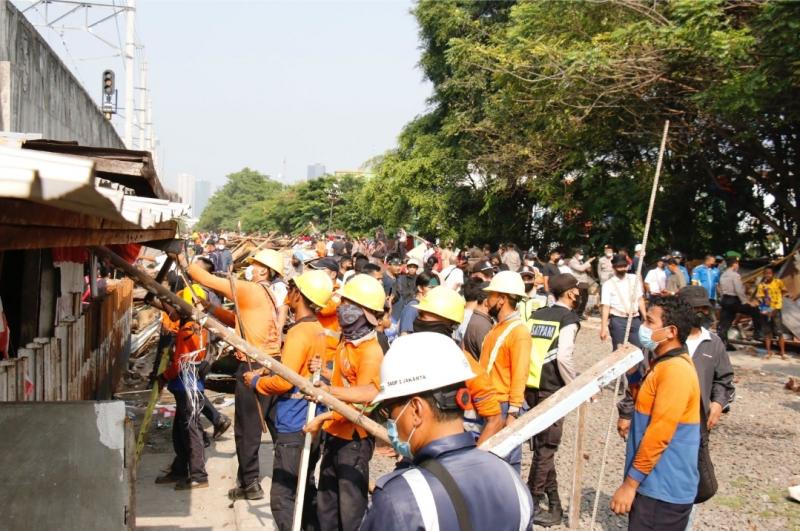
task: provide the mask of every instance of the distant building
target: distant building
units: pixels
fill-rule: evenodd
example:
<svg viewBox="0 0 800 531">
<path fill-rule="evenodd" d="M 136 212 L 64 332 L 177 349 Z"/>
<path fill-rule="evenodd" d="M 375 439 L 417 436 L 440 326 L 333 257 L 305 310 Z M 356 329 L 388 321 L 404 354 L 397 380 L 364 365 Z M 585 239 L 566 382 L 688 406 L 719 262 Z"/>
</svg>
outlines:
<svg viewBox="0 0 800 531">
<path fill-rule="evenodd" d="M 326 169 L 324 165 L 320 163 L 315 163 L 307 167 L 307 179 L 309 180 L 317 178 L 326 174 Z"/>
<path fill-rule="evenodd" d="M 206 180 L 198 180 L 195 185 L 194 203 L 192 205 L 192 212 L 195 217 L 200 217 L 200 216 L 207 205 L 211 195 L 211 183 Z"/>
<path fill-rule="evenodd" d="M 194 176 L 186 173 L 177 174 L 177 192 L 181 199 L 182 203 L 191 205 L 193 208 L 195 204 L 195 186 L 196 180 Z M 193 209 L 192 214 L 193 216 L 197 216 L 200 214 Z"/>
</svg>

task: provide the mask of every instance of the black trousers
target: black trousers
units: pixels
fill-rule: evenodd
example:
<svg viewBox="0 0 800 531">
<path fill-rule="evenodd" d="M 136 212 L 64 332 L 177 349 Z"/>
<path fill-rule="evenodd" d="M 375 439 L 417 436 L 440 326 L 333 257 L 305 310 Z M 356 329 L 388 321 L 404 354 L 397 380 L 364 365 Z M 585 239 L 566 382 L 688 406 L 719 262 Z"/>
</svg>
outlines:
<svg viewBox="0 0 800 531">
<path fill-rule="evenodd" d="M 274 442 L 277 438 L 277 433 L 274 426 L 274 413 L 271 407 L 275 401 L 270 397 L 256 393 L 244 384 L 243 376 L 249 369 L 247 362 L 240 362 L 236 372 L 235 399 L 235 412 L 234 435 L 238 464 L 237 480 L 240 486 L 245 487 L 260 480 L 259 459 L 259 451 L 262 434 L 261 422 L 259 416 L 257 403 L 261 403 L 262 412 L 265 416 L 268 429 Z"/>
<path fill-rule="evenodd" d="M 545 430 L 534 436 L 533 441 L 534 445 L 532 461 L 527 484 L 532 496 L 539 497 L 546 493 L 551 501 L 558 498 L 558 489 L 556 469 L 554 459 L 562 438 L 563 418 L 557 421 Z M 549 397 L 552 393 L 535 389 L 525 389 L 525 399 L 531 409 Z"/>
<path fill-rule="evenodd" d="M 173 391 L 176 403 L 176 412 L 173 424 L 172 435 L 173 447 L 176 454 L 171 466 L 171 472 L 175 475 L 197 481 L 208 481 L 204 463 L 204 446 L 199 417 L 199 404 L 194 404 L 198 409 L 192 412 L 192 405 L 185 391 Z"/>
<path fill-rule="evenodd" d="M 581 283 L 577 286 L 579 290 L 579 299 L 576 306 L 575 311 L 579 316 L 583 315 L 588 301 L 589 289 L 589 285 L 585 283 Z"/>
<path fill-rule="evenodd" d="M 368 497 L 369 464 L 374 448 L 374 439 L 368 438 L 357 440 L 345 440 L 326 434 L 323 449 L 317 500 L 318 517 L 321 531 L 354 531 L 358 529 L 367 507 Z"/>
<path fill-rule="evenodd" d="M 625 335 L 625 330 L 627 326 L 627 318 L 611 315 L 609 318 L 609 334 L 612 340 L 612 347 L 614 351 L 623 343 Z M 641 349 L 642 347 L 639 340 L 639 329 L 641 325 L 641 320 L 638 316 L 632 319 L 629 337 L 629 342 Z"/>
<path fill-rule="evenodd" d="M 727 344 L 729 343 L 727 334 L 737 314 L 741 314 L 749 316 L 753 319 L 753 324 L 755 332 L 761 332 L 761 327 L 762 317 L 757 307 L 742 303 L 737 296 L 723 295 L 720 304 L 721 309 L 720 314 L 720 318 L 717 330 L 717 335 Z"/>
<path fill-rule="evenodd" d="M 659 500 L 637 493 L 635 497 L 629 517 L 628 531 L 685 531 L 692 511 L 693 504 L 675 504 Z"/>
<path fill-rule="evenodd" d="M 221 415 L 211 402 L 207 397 L 204 392 L 202 396 L 203 400 L 202 413 L 212 424 L 212 425 L 216 427 L 220 421 Z"/>
<path fill-rule="evenodd" d="M 277 526 L 280 531 L 291 530 L 292 526 L 298 477 L 305 435 L 302 431 L 294 433 L 278 433 L 275 443 L 272 480 L 270 494 L 270 500 L 271 510 Z M 303 524 L 301 528 L 310 531 L 320 529 L 317 517 L 316 499 L 317 493 L 314 471 L 320 454 L 319 437 L 312 442 L 307 476 L 302 518 Z"/>
</svg>

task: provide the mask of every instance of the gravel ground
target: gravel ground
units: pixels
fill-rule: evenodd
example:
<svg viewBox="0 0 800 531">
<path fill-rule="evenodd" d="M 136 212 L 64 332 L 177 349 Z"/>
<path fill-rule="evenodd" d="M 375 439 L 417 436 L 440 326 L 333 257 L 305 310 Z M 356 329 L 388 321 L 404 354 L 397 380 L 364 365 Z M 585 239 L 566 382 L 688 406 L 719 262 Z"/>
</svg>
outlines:
<svg viewBox="0 0 800 531">
<path fill-rule="evenodd" d="M 699 507 L 694 523 L 694 530 L 800 530 L 800 505 L 786 498 L 788 486 L 800 483 L 800 395 L 783 389 L 788 375 L 800 375 L 800 358 L 795 354 L 790 361 L 763 361 L 743 353 L 734 353 L 732 358 L 736 371 L 737 397 L 730 413 L 725 415 L 711 436 L 711 452 L 719 484 L 718 495 Z M 582 490 L 580 529 L 589 529 L 609 415 L 609 409 L 613 399 L 613 387 L 601 393 L 598 401 L 588 406 L 587 427 L 583 456 L 585 460 Z M 627 527 L 627 518 L 615 516 L 609 509 L 610 498 L 622 480 L 625 449 L 624 443 L 616 432 L 616 408 L 614 418 L 595 529 L 613 530 Z M 566 514 L 572 478 L 576 417 L 574 411 L 566 418 L 562 443 L 556 457 L 560 491 Z M 611 351 L 610 343 L 602 343 L 598 338 L 599 320 L 591 319 L 584 324 L 578 338 L 577 360 L 580 369 L 586 369 Z M 371 464 L 371 475 L 376 478 L 393 469 L 393 460 L 376 455 Z M 523 478 L 527 479 L 532 455 L 526 444 L 523 449 Z M 556 530 L 568 529 L 565 518 L 564 525 L 550 528 Z"/>
</svg>

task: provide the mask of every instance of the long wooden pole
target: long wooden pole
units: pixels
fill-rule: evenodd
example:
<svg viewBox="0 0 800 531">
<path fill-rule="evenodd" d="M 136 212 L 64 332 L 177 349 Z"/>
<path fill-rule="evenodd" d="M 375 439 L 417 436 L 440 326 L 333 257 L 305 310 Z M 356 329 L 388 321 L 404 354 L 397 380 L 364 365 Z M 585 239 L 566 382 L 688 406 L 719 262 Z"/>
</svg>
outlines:
<svg viewBox="0 0 800 531">
<path fill-rule="evenodd" d="M 296 489 L 295 504 L 293 516 L 292 531 L 300 531 L 302 526 L 302 519 L 308 473 L 308 467 L 310 459 L 311 446 L 313 441 L 313 434 L 307 433 L 304 438 L 304 444 L 301 456 L 300 465 L 298 472 L 298 479 Z M 312 402 L 308 404 L 307 417 L 307 423 L 311 422 L 315 416 L 316 412 L 316 404 Z M 318 382 L 320 378 L 320 371 L 318 370 L 313 374 L 312 383 Z"/>
<path fill-rule="evenodd" d="M 351 422 L 361 427 L 375 437 L 388 443 L 388 435 L 384 428 L 346 403 L 336 398 L 285 366 L 263 351 L 239 337 L 236 333 L 214 317 L 196 309 L 156 282 L 144 272 L 133 266 L 105 247 L 93 247 L 94 251 L 99 255 L 109 259 L 113 265 L 121 270 L 138 283 L 162 299 L 167 301 L 177 309 L 203 326 L 248 357 L 280 376 L 296 387 L 303 393 L 341 415 Z"/>
<path fill-rule="evenodd" d="M 579 406 L 577 412 L 576 433 L 573 464 L 573 472 L 570 499 L 568 523 L 570 529 L 578 529 L 580 526 L 580 518 L 584 461 L 583 454 L 585 439 L 587 410 L 589 405 L 585 402 Z"/>
</svg>

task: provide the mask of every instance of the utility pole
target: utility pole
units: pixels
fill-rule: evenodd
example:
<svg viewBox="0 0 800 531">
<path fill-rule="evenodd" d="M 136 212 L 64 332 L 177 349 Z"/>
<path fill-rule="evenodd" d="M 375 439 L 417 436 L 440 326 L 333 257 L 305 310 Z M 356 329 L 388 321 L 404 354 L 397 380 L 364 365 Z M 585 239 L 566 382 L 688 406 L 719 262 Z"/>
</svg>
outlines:
<svg viewBox="0 0 800 531">
<path fill-rule="evenodd" d="M 131 149 L 133 141 L 133 121 L 135 110 L 134 94 L 135 76 L 134 65 L 135 43 L 135 0 L 128 0 L 128 10 L 126 14 L 126 34 L 125 57 L 126 82 L 125 91 L 125 129 L 124 140 L 127 149 Z"/>
<path fill-rule="evenodd" d="M 142 59 L 141 68 L 141 73 L 138 114 L 139 132 L 139 150 L 144 151 L 148 149 L 147 142 L 147 103 L 148 99 L 147 84 L 147 61 Z"/>
</svg>

